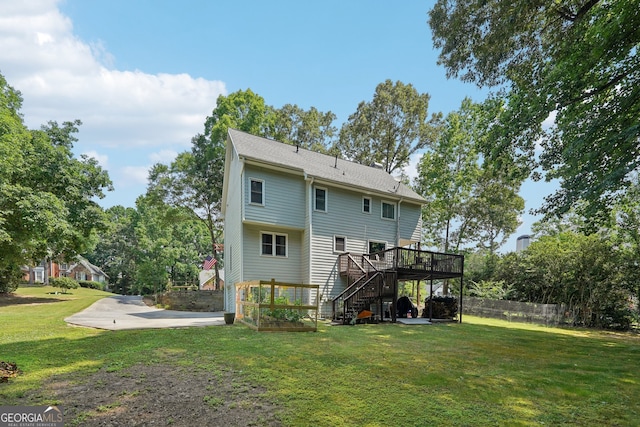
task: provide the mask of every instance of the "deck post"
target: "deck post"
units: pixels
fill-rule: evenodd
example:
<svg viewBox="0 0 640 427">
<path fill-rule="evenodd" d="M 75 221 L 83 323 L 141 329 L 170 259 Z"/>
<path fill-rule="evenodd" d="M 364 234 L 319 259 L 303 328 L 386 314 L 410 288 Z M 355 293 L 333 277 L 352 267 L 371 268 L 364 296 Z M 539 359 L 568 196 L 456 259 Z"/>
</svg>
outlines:
<svg viewBox="0 0 640 427">
<path fill-rule="evenodd" d="M 459 323 L 462 323 L 462 318 L 463 312 L 462 314 L 463 306 L 463 292 L 464 262 L 464 256 L 462 259 L 461 271 L 460 284 L 460 290 L 459 311 Z"/>
<path fill-rule="evenodd" d="M 432 316 L 433 296 L 433 277 L 431 277 L 430 282 L 430 289 L 429 308 L 429 321 L 432 322 Z"/>
<path fill-rule="evenodd" d="M 392 303 L 391 315 L 392 319 L 392 323 L 395 323 L 397 319 L 397 307 L 396 305 L 398 297 L 397 298 L 398 292 L 398 276 L 394 277 L 394 284 L 393 295 L 394 295 Z"/>
</svg>

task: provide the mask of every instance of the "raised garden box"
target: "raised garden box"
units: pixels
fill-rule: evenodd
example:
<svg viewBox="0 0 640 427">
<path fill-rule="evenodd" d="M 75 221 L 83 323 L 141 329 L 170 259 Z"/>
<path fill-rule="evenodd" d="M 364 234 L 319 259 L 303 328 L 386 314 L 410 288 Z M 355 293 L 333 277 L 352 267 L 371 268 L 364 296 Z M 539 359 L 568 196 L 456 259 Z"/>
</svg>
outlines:
<svg viewBox="0 0 640 427">
<path fill-rule="evenodd" d="M 318 305 L 318 296 L 319 286 L 278 282 L 272 279 L 271 281 L 252 281 L 236 284 L 236 318 L 241 322 L 258 331 L 317 331 Z"/>
</svg>

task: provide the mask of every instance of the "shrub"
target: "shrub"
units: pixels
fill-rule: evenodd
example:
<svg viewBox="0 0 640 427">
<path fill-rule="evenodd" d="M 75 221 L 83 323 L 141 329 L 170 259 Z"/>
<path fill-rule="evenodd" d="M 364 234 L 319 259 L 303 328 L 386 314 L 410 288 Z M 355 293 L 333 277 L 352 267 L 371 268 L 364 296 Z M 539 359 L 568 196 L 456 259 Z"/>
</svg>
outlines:
<svg viewBox="0 0 640 427">
<path fill-rule="evenodd" d="M 83 280 L 78 282 L 80 286 L 80 287 L 99 290 L 104 290 L 105 288 L 105 284 L 100 282 Z"/>
<path fill-rule="evenodd" d="M 507 284 L 502 280 L 497 281 L 487 280 L 481 280 L 477 282 L 472 281 L 468 292 L 470 296 L 498 300 L 504 300 L 509 299 L 509 297 L 512 292 L 512 286 Z"/>
<path fill-rule="evenodd" d="M 0 269 L 0 293 L 9 293 L 15 291 L 18 287 L 21 281 L 22 277 L 22 273 L 19 267 L 15 266 L 7 266 Z"/>
<path fill-rule="evenodd" d="M 278 320 L 284 320 L 292 322 L 296 322 L 300 320 L 302 316 L 298 310 L 294 309 L 278 308 L 274 308 L 273 310 L 269 309 L 264 312 L 265 316 L 268 316 Z M 279 305 L 290 305 L 287 296 L 281 296 L 274 299 L 274 304 Z M 301 301 L 296 300 L 294 305 L 301 305 Z"/>
<path fill-rule="evenodd" d="M 55 278 L 51 277 L 49 281 L 50 285 L 61 289 L 63 293 L 70 289 L 76 289 L 80 286 L 77 281 L 71 278 L 67 277 L 59 277 Z"/>
</svg>

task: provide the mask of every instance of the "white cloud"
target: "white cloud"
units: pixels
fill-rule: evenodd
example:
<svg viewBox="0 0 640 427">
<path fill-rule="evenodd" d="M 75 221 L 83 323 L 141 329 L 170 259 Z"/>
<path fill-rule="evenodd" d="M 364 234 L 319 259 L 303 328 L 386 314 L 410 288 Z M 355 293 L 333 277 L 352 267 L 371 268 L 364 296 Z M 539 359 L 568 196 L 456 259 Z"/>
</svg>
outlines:
<svg viewBox="0 0 640 427">
<path fill-rule="evenodd" d="M 149 167 L 139 164 L 153 162 L 169 162 L 181 151 L 187 150 L 194 135 L 203 131 L 204 120 L 215 106 L 217 97 L 226 93 L 225 83 L 193 77 L 187 74 L 150 74 L 140 70 L 118 70 L 112 68 L 115 61 L 102 40 L 83 41 L 74 34 L 72 21 L 58 10 L 59 0 L 0 1 L 0 71 L 10 85 L 21 92 L 24 100 L 22 111 L 27 127 L 36 128 L 50 120 L 61 122 L 78 119 L 82 121 L 75 146 L 78 153 L 85 153 L 95 158 L 109 173 L 117 190 L 109 196 L 110 204 L 132 205 L 137 186 L 144 191 Z"/>
<path fill-rule="evenodd" d="M 177 157 L 178 153 L 174 150 L 165 149 L 158 152 L 151 153 L 149 157 L 152 162 L 157 163 L 170 164 Z"/>
<path fill-rule="evenodd" d="M 91 158 L 94 158 L 103 169 L 108 169 L 108 155 L 100 154 L 96 151 L 95 150 L 92 150 L 81 153 Z"/>
<path fill-rule="evenodd" d="M 0 71 L 11 85 L 23 93 L 23 113 L 28 127 L 36 128 L 50 120 L 64 121 L 78 119 L 82 120 L 78 145 L 110 147 L 144 147 L 188 146 L 192 136 L 201 131 L 206 116 L 214 106 L 218 95 L 226 93 L 224 82 L 192 77 L 186 74 L 149 74 L 139 70 L 115 70 L 107 68 L 113 63 L 113 57 L 107 52 L 102 41 L 87 43 L 74 36 L 72 22 L 58 10 L 56 0 L 28 1 L 30 2 L 0 2 Z"/>
<path fill-rule="evenodd" d="M 549 114 L 547 118 L 543 121 L 541 127 L 545 130 L 549 129 L 550 127 L 554 125 L 557 114 L 557 110 L 552 110 Z"/>
<path fill-rule="evenodd" d="M 119 178 L 116 183 L 116 186 L 129 187 L 133 185 L 146 184 L 148 176 L 149 170 L 149 166 L 126 166 L 121 168 L 120 169 Z"/>
</svg>

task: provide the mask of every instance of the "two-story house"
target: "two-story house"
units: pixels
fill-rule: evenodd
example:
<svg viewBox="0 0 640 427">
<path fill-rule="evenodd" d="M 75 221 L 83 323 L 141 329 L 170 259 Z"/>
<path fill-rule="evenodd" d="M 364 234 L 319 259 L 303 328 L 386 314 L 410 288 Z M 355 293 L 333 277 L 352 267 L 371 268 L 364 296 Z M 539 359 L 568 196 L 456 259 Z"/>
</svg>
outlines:
<svg viewBox="0 0 640 427">
<path fill-rule="evenodd" d="M 52 260 L 43 260 L 38 266 L 23 266 L 22 268 L 24 281 L 32 283 L 43 283 L 47 282 L 47 277 L 70 277 L 79 281 L 93 281 L 102 283 L 106 283 L 108 276 L 98 267 L 94 265 L 82 256 L 78 255 L 72 259 L 72 263 L 59 262 Z"/>
<path fill-rule="evenodd" d="M 227 310 L 233 311 L 235 302 L 235 283 L 253 280 L 268 280 L 272 278 L 284 282 L 320 285 L 320 310 L 325 316 L 331 313 L 333 300 L 352 284 L 344 263 L 344 254 L 379 254 L 369 258 L 372 262 L 354 259 L 362 272 L 385 259 L 397 264 L 401 255 L 388 251 L 392 248 L 403 247 L 420 242 L 421 226 L 421 206 L 425 201 L 421 196 L 379 167 L 364 165 L 234 130 L 229 128 L 226 150 L 222 207 L 225 246 L 224 261 L 226 283 L 225 305 Z M 415 264 L 417 257 L 411 252 L 411 263 Z M 401 256 L 407 263 L 407 253 Z"/>
</svg>

